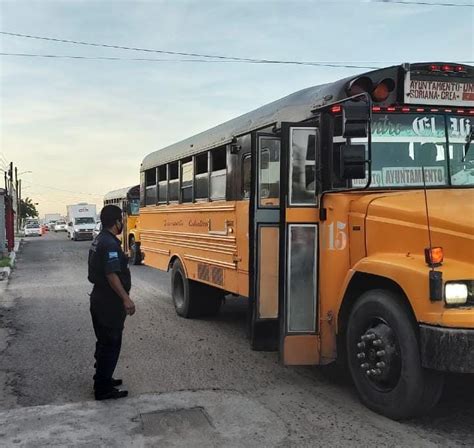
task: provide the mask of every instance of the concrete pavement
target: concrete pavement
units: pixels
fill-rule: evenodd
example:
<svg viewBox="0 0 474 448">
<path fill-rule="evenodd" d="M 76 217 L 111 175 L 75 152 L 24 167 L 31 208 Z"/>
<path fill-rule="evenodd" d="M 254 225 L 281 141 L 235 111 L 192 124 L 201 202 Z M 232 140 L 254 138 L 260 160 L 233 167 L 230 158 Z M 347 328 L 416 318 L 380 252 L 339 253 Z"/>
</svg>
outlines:
<svg viewBox="0 0 474 448">
<path fill-rule="evenodd" d="M 0 446 L 45 447 L 144 447 L 150 446 L 171 447 L 274 447 L 280 445 L 287 435 L 287 431 L 283 423 L 278 417 L 256 401 L 242 396 L 236 392 L 216 391 L 184 391 L 175 393 L 155 395 L 150 394 L 116 401 L 100 402 L 87 402 L 62 405 L 48 405 L 22 408 L 0 412 Z"/>
</svg>

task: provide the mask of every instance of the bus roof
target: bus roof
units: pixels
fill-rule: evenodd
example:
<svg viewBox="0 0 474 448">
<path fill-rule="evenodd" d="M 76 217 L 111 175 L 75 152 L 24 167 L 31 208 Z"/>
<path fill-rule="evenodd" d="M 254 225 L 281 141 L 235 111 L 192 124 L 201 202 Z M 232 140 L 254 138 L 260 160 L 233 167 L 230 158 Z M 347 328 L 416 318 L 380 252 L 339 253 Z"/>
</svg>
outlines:
<svg viewBox="0 0 474 448">
<path fill-rule="evenodd" d="M 347 87 L 350 82 L 361 78 L 368 77 L 375 83 L 379 82 L 386 78 L 399 79 L 400 70 L 408 71 L 411 67 L 416 68 L 427 67 L 430 63 L 396 65 L 383 68 L 338 80 L 334 82 L 308 88 L 298 91 L 276 101 L 272 102 L 245 114 L 181 141 L 148 154 L 142 161 L 140 172 L 177 160 L 197 154 L 203 151 L 219 147 L 232 142 L 233 138 L 241 136 L 255 130 L 262 129 L 283 121 L 298 122 L 312 118 L 314 110 L 342 100 L 347 97 Z"/>
<path fill-rule="evenodd" d="M 104 201 L 108 201 L 116 199 L 124 199 L 131 196 L 139 197 L 139 185 L 134 185 L 134 186 L 122 188 L 123 189 L 114 190 L 107 193 L 104 197 Z"/>
</svg>

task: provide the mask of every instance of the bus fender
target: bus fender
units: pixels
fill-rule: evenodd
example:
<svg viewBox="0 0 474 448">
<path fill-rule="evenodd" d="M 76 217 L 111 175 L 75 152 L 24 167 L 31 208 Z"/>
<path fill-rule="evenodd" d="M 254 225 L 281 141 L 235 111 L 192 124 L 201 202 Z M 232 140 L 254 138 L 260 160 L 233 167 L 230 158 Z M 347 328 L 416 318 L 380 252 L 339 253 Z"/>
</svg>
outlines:
<svg viewBox="0 0 474 448">
<path fill-rule="evenodd" d="M 186 265 L 182 259 L 178 254 L 172 254 L 169 261 L 167 271 L 168 272 L 171 270 L 173 265 L 176 260 L 179 260 L 183 268 L 185 274 L 187 279 L 189 279 L 189 277 Z"/>
<path fill-rule="evenodd" d="M 359 260 L 347 274 L 344 280 L 336 308 L 339 312 L 336 331 L 343 329 L 353 304 L 362 293 L 371 289 L 389 289 L 398 293 L 411 311 L 416 320 L 420 322 L 420 316 L 430 303 L 429 296 L 429 269 L 424 260 L 424 256 L 409 256 L 405 254 L 379 253 Z M 411 302 L 408 297 L 412 298 Z"/>
</svg>

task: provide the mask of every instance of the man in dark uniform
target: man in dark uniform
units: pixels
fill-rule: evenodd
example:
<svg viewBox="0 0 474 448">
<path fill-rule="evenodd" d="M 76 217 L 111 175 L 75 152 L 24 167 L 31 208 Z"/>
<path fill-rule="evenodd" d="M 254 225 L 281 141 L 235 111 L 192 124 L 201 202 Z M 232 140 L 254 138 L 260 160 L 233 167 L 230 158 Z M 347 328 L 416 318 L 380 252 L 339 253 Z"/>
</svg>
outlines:
<svg viewBox="0 0 474 448">
<path fill-rule="evenodd" d="M 135 312 L 135 305 L 128 295 L 131 288 L 131 278 L 128 266 L 128 258 L 121 249 L 121 244 L 116 235 L 121 234 L 123 228 L 121 208 L 113 205 L 107 205 L 102 209 L 100 217 L 102 224 L 102 230 L 93 242 L 89 251 L 88 268 L 88 279 L 94 285 L 90 298 L 90 308 L 96 339 L 95 362 L 94 388 L 96 400 L 115 399 L 127 396 L 129 392 L 115 388 L 122 384 L 122 380 L 114 379 L 113 375 L 120 353 L 124 323 L 127 314 L 132 316 Z"/>
</svg>

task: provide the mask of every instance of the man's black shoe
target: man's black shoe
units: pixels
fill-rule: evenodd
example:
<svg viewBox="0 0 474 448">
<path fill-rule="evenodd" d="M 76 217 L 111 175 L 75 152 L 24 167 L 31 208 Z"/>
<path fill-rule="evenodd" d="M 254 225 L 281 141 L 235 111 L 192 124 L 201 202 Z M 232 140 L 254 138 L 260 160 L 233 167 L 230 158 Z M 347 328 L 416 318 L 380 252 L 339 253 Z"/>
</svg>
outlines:
<svg viewBox="0 0 474 448">
<path fill-rule="evenodd" d="M 112 387 L 116 387 L 122 385 L 123 383 L 122 379 L 116 379 L 112 378 L 111 383 Z M 96 388 L 95 383 L 94 385 L 94 391 Z"/>
<path fill-rule="evenodd" d="M 124 390 L 112 389 L 112 390 L 105 392 L 101 393 L 95 392 L 95 400 L 99 401 L 103 400 L 112 399 L 116 399 L 123 398 L 128 396 L 128 391 Z"/>
</svg>

